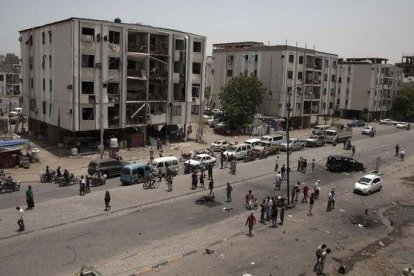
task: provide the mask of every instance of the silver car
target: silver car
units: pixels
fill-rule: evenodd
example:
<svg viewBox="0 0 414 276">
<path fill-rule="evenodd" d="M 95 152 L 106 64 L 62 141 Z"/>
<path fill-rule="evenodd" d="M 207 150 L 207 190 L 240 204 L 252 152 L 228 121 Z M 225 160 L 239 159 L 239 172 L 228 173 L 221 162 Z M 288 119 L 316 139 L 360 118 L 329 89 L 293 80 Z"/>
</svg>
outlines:
<svg viewBox="0 0 414 276">
<path fill-rule="evenodd" d="M 354 190 L 353 188 L 354 193 L 359 193 L 367 195 L 371 194 L 372 192 L 379 191 L 382 189 L 382 180 L 380 176 L 376 174 L 369 174 L 360 178 L 354 185 Z"/>
</svg>

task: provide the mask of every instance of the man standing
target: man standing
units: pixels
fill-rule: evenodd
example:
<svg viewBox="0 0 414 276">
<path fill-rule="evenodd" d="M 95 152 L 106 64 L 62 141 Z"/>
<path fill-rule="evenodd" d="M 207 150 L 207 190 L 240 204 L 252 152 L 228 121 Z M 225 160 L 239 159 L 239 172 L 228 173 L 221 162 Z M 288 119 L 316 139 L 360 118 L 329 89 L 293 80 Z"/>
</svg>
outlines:
<svg viewBox="0 0 414 276">
<path fill-rule="evenodd" d="M 23 219 L 24 217 L 24 210 L 22 208 L 18 207 L 16 207 L 16 209 L 19 213 L 18 219 L 17 223 L 19 227 L 18 231 L 20 232 L 25 230 L 25 227 Z"/>
<path fill-rule="evenodd" d="M 256 223 L 256 221 L 255 217 L 253 213 L 251 213 L 248 217 L 246 221 L 246 224 L 244 225 L 247 225 L 249 229 L 249 235 L 250 237 L 254 236 L 252 234 L 253 227 Z"/>
<path fill-rule="evenodd" d="M 192 188 L 193 190 L 197 188 L 197 184 L 198 180 L 197 172 L 194 170 L 192 174 Z"/>
<path fill-rule="evenodd" d="M 213 178 L 213 164 L 210 163 L 208 166 L 208 178 L 209 180 Z"/>
<path fill-rule="evenodd" d="M 316 199 L 318 199 L 320 192 L 320 180 L 317 180 L 314 186 L 315 198 Z"/>
<path fill-rule="evenodd" d="M 263 201 L 260 205 L 261 209 L 260 208 L 261 214 L 260 219 L 260 223 L 265 224 L 265 220 L 266 204 L 266 199 L 263 199 Z"/>
<path fill-rule="evenodd" d="M 154 150 L 152 146 L 151 147 L 149 151 L 150 156 L 150 160 L 151 162 L 154 158 Z"/>
<path fill-rule="evenodd" d="M 111 206 L 109 205 L 110 203 L 111 198 L 110 195 L 109 191 L 107 191 L 106 190 L 104 199 L 105 205 L 105 211 L 106 211 L 110 210 Z"/>
<path fill-rule="evenodd" d="M 315 194 L 313 193 L 311 193 L 309 204 L 309 209 L 308 216 L 313 216 L 312 211 L 314 203 L 315 198 Z"/>
<path fill-rule="evenodd" d="M 312 159 L 311 167 L 312 169 L 312 173 L 316 172 L 315 171 L 315 167 L 316 163 L 315 165 L 315 159 Z"/>
<path fill-rule="evenodd" d="M 281 185 L 282 177 L 280 171 L 276 174 L 275 181 L 275 190 L 279 190 L 281 189 Z"/>
<path fill-rule="evenodd" d="M 85 193 L 85 188 L 86 182 L 83 175 L 82 175 L 79 184 L 80 182 L 80 194 L 82 197 Z"/>
<path fill-rule="evenodd" d="M 352 149 L 351 147 L 352 152 L 352 156 L 355 156 L 355 152 L 356 148 L 355 150 L 355 145 L 352 145 Z"/>
<path fill-rule="evenodd" d="M 325 250 L 327 251 L 323 251 L 320 258 L 319 264 L 317 268 L 317 275 L 326 275 L 323 272 L 325 262 L 327 254 L 330 254 L 331 252 L 331 251 L 328 247 L 328 249 Z"/>
<path fill-rule="evenodd" d="M 226 192 L 227 198 L 227 202 L 231 202 L 232 200 L 231 194 L 233 189 L 231 185 L 229 184 L 231 183 L 227 183 Z"/>
<path fill-rule="evenodd" d="M 400 145 L 396 144 L 395 149 L 395 156 L 398 157 L 399 153 L 399 146 Z"/>
<path fill-rule="evenodd" d="M 285 212 L 285 206 L 282 206 L 280 209 L 280 225 L 283 225 Z"/>
<path fill-rule="evenodd" d="M 214 197 L 213 188 L 214 190 L 214 182 L 212 178 L 209 183 L 209 187 L 210 193 L 209 195 Z"/>
<path fill-rule="evenodd" d="M 85 193 L 90 193 L 90 178 L 87 174 L 86 176 L 85 185 Z"/>
<path fill-rule="evenodd" d="M 277 223 L 278 209 L 276 204 L 273 205 L 272 214 L 272 226 L 276 228 L 277 228 Z"/>
<path fill-rule="evenodd" d="M 308 191 L 309 190 L 308 186 L 304 183 L 303 192 L 303 196 L 302 203 L 307 203 Z"/>
<path fill-rule="evenodd" d="M 300 171 L 302 171 L 301 164 L 302 166 L 302 157 L 299 157 L 298 161 L 298 165 L 297 169 L 298 173 Z"/>
<path fill-rule="evenodd" d="M 35 205 L 34 206 L 33 192 L 31 186 L 28 186 L 28 188 L 26 192 L 26 196 L 27 208 L 29 210 L 33 209 Z"/>
<path fill-rule="evenodd" d="M 320 259 L 327 246 L 324 244 L 323 244 L 319 246 L 318 247 L 316 251 L 316 254 L 317 262 L 314 266 L 313 272 L 314 271 L 316 272 L 320 263 Z"/>
<path fill-rule="evenodd" d="M 279 156 L 276 157 L 275 167 L 274 171 L 277 171 L 278 169 Z"/>
<path fill-rule="evenodd" d="M 281 170 L 281 174 L 282 180 L 284 180 L 286 176 L 286 169 L 285 164 L 283 164 Z"/>
<path fill-rule="evenodd" d="M 334 190 L 332 189 L 330 193 L 328 195 L 328 199 L 327 210 L 325 211 L 331 211 L 331 209 L 334 209 Z"/>
<path fill-rule="evenodd" d="M 221 149 L 220 158 L 220 162 L 221 166 L 220 169 L 223 169 L 224 161 L 225 158 L 224 153 L 224 148 Z"/>
</svg>

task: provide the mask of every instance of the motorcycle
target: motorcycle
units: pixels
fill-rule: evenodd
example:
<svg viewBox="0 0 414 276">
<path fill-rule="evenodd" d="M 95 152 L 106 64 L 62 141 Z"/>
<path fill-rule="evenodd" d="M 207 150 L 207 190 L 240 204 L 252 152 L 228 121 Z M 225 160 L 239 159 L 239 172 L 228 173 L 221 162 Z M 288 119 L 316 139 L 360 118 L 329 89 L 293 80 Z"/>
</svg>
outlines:
<svg viewBox="0 0 414 276">
<path fill-rule="evenodd" d="M 254 151 L 250 151 L 246 156 L 243 161 L 244 163 L 249 162 L 256 160 L 257 156 L 257 155 Z"/>
<path fill-rule="evenodd" d="M 73 173 L 70 173 L 68 178 L 62 177 L 63 178 L 59 178 L 58 184 L 60 185 L 58 186 L 69 186 L 77 184 L 79 181 L 79 179 L 74 176 Z"/>
<path fill-rule="evenodd" d="M 30 165 L 30 162 L 28 157 L 20 157 L 18 163 L 19 163 L 19 167 L 22 167 L 26 169 L 29 169 Z"/>
<path fill-rule="evenodd" d="M 20 188 L 20 181 L 13 181 L 13 179 L 4 179 L 6 180 L 2 180 L 0 184 L 0 192 L 11 192 L 18 191 Z"/>
<path fill-rule="evenodd" d="M 40 176 L 40 182 L 43 183 L 52 182 L 56 182 L 56 172 L 54 171 L 50 171 L 49 175 L 45 174 L 47 173 L 42 173 Z"/>
<path fill-rule="evenodd" d="M 93 186 L 100 186 L 106 184 L 107 176 L 106 174 L 98 173 L 96 173 L 90 177 L 90 185 Z"/>
</svg>

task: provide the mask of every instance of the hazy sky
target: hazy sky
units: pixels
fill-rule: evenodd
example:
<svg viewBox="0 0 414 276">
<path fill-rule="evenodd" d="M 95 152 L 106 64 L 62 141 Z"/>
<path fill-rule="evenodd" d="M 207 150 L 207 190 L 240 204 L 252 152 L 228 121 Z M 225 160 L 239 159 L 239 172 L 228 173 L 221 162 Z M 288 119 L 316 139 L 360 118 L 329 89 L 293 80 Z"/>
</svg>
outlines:
<svg viewBox="0 0 414 276">
<path fill-rule="evenodd" d="M 298 45 L 304 47 L 306 42 L 311 49 L 314 44 L 317 50 L 338 54 L 341 57 L 357 57 L 376 56 L 388 58 L 391 62 L 400 61 L 402 53 L 414 53 L 414 0 L 303 0 L 297 1 L 255 0 L 211 0 L 207 1 L 187 0 L 40 0 L 0 0 L 0 53 L 11 52 L 19 53 L 18 31 L 27 28 L 71 17 L 81 17 L 112 20 L 118 16 L 125 23 L 141 22 L 148 25 L 171 28 L 207 36 L 208 40 L 208 54 L 211 53 L 211 43 L 241 41 L 258 41 L 274 44 L 284 44 L 286 40 L 293 46 L 298 41 Z"/>
</svg>

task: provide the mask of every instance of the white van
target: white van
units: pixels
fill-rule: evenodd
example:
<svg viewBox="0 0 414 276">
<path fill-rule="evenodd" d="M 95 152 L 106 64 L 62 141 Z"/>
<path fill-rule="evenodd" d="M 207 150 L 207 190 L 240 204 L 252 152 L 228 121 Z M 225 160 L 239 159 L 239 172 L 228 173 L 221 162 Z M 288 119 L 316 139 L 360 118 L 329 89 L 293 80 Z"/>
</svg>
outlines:
<svg viewBox="0 0 414 276">
<path fill-rule="evenodd" d="M 166 157 L 162 157 L 156 158 L 152 161 L 151 166 L 156 172 L 157 173 L 161 173 L 162 175 L 166 175 L 166 167 L 168 167 L 170 171 L 178 172 L 179 168 L 179 162 L 178 158 L 172 156 L 168 156 Z"/>
<path fill-rule="evenodd" d="M 246 144 L 252 145 L 251 146 L 253 149 L 256 145 L 257 146 L 261 145 L 261 140 L 257 138 L 252 138 L 254 139 L 249 139 L 244 142 Z"/>
<path fill-rule="evenodd" d="M 282 143 L 285 138 L 283 135 L 278 134 L 274 134 L 272 135 L 266 135 L 261 137 L 261 141 L 266 142 L 268 142 L 273 145 L 277 145 L 281 143 Z"/>
<path fill-rule="evenodd" d="M 239 144 L 237 145 L 233 145 L 228 147 L 224 154 L 227 157 L 233 156 L 234 157 L 237 159 L 244 159 L 248 152 L 252 150 L 252 146 L 248 144 Z"/>
<path fill-rule="evenodd" d="M 314 128 L 314 129 L 313 133 L 316 134 L 324 134 L 324 131 L 332 127 L 333 126 L 327 125 L 316 125 Z"/>
</svg>

